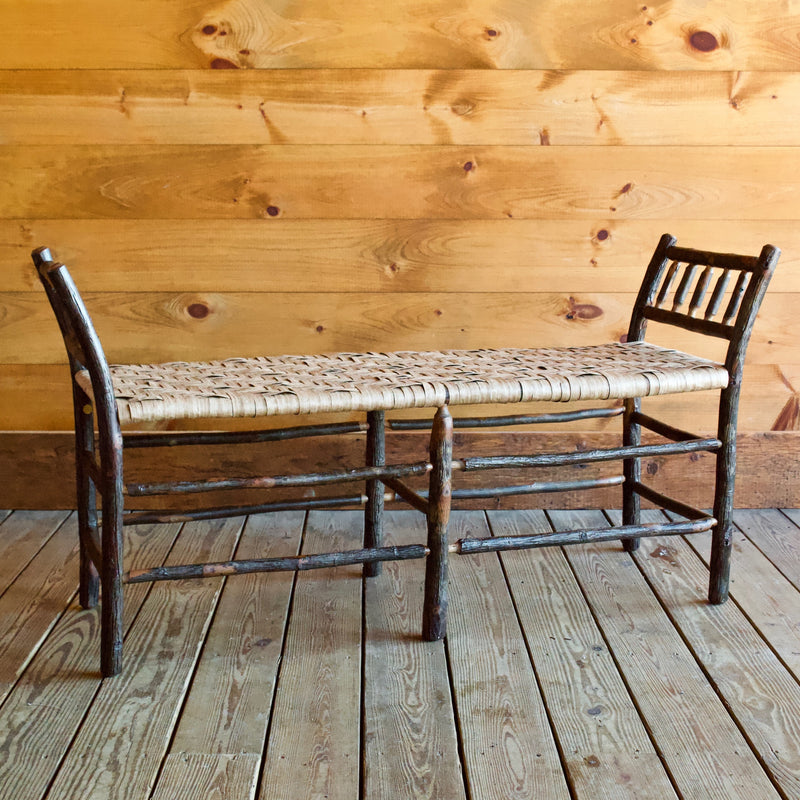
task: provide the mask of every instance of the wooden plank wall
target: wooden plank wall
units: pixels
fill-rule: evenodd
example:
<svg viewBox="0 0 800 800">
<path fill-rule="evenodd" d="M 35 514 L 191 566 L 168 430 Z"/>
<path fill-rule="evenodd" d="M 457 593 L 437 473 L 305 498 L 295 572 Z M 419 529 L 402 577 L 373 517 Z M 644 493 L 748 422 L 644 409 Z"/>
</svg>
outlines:
<svg viewBox="0 0 800 800">
<path fill-rule="evenodd" d="M 72 267 L 112 360 L 169 360 L 302 351 L 578 344 L 620 338 L 647 258 L 662 231 L 701 248 L 756 252 L 768 240 L 784 249 L 782 262 L 753 337 L 746 376 L 740 427 L 746 435 L 798 429 L 800 365 L 794 322 L 800 293 L 800 126 L 800 9 L 779 0 L 642 1 L 488 0 L 415 2 L 234 0 L 228 2 L 88 0 L 72 3 L 0 0 L 6 32 L 0 64 L 0 430 L 62 432 L 72 423 L 63 347 L 29 261 L 31 247 L 46 244 Z M 659 401 L 673 423 L 705 431 L 714 429 L 714 403 L 684 396 Z M 10 465 L 19 438 L 0 438 L 0 450 Z M 572 426 L 580 434 L 613 430 L 614 422 Z"/>
</svg>

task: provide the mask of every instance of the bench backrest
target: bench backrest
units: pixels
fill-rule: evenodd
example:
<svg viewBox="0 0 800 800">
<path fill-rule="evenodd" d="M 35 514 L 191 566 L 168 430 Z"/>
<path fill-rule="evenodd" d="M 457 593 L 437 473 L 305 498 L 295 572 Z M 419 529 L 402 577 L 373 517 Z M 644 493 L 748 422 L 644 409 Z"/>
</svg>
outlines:
<svg viewBox="0 0 800 800">
<path fill-rule="evenodd" d="M 644 339 L 648 320 L 675 326 L 691 331 L 728 340 L 726 366 L 732 376 L 739 372 L 755 319 L 781 252 L 773 245 L 764 245 L 759 256 L 728 254 L 678 247 L 675 238 L 666 233 L 661 238 L 648 267 L 633 310 L 627 340 L 638 341 Z"/>
</svg>

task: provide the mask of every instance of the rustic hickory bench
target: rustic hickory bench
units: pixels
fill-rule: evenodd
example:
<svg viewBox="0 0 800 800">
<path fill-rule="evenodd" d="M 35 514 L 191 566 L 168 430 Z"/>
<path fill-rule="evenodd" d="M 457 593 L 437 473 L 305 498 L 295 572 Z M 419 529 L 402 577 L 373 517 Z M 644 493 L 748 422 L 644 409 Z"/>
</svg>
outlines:
<svg viewBox="0 0 800 800">
<path fill-rule="evenodd" d="M 73 388 L 80 548 L 80 599 L 84 608 L 96 605 L 102 587 L 101 672 L 108 677 L 121 670 L 123 583 L 363 563 L 366 575 L 377 575 L 382 560 L 427 558 L 422 636 L 431 641 L 445 636 L 449 555 L 621 539 L 626 550 L 635 550 L 641 537 L 713 531 L 709 602 L 724 603 L 728 592 L 738 403 L 744 356 L 753 323 L 780 252 L 768 244 L 758 257 L 706 252 L 676 246 L 674 237 L 663 235 L 648 266 L 625 341 L 583 347 L 426 352 L 367 353 L 241 358 L 212 362 L 109 366 L 86 308 L 66 268 L 40 247 L 32 255 L 66 343 Z M 122 526 L 163 521 L 205 519 L 271 510 L 365 504 L 364 549 L 283 558 L 160 567 L 122 573 Z M 123 452 L 131 448 L 272 441 L 366 430 L 366 466 L 314 474 L 264 476 L 167 483 L 126 483 L 123 479 Z M 451 499 L 579 489 L 622 484 L 623 524 L 614 528 L 461 540 L 448 545 L 447 530 Z M 453 429 L 607 417 L 623 412 L 622 442 L 620 447 L 564 453 L 474 457 L 453 453 Z M 365 481 L 365 494 L 326 498 L 283 500 L 243 507 L 124 513 L 125 498 L 236 488 L 306 487 Z M 707 451 L 716 453 L 715 496 L 711 515 L 661 494 L 641 482 L 641 457 Z M 121 424 L 196 418 L 222 418 L 351 411 L 366 412 L 366 423 L 310 425 L 263 431 L 122 434 Z M 452 472 L 581 464 L 621 459 L 623 474 L 591 480 L 551 481 L 483 489 L 451 489 Z M 641 397 L 709 389 L 720 390 L 717 438 L 702 438 L 668 425 L 641 412 Z M 437 408 L 433 420 L 406 420 L 391 427 L 431 428 L 429 458 L 413 463 L 385 464 L 385 411 L 410 408 Z M 452 420 L 448 405 L 621 398 L 625 406 L 534 415 Z M 643 341 L 649 320 L 728 340 L 725 363 L 717 363 Z M 385 499 L 402 499 L 427 516 L 427 543 L 392 547 L 382 545 L 382 515 Z M 662 524 L 640 524 L 641 497 L 682 517 Z M 428 492 L 414 490 L 402 479 L 427 474 Z M 642 427 L 660 436 L 655 444 L 641 444 Z"/>
</svg>

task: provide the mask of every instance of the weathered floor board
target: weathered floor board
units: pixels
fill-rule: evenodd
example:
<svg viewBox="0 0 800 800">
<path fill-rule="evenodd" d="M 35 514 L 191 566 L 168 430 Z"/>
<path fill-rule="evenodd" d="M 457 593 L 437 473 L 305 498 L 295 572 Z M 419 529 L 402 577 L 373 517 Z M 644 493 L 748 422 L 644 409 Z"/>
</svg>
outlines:
<svg viewBox="0 0 800 800">
<path fill-rule="evenodd" d="M 231 800 L 427 798 L 453 800 L 572 800 L 713 797 L 786 800 L 800 796 L 800 593 L 796 585 L 800 514 L 772 510 L 738 511 L 731 602 L 715 608 L 705 602 L 708 536 L 648 540 L 631 556 L 612 543 L 451 558 L 449 635 L 443 643 L 420 640 L 423 562 L 386 562 L 380 576 L 363 581 L 360 567 L 127 586 L 125 671 L 115 679 L 100 680 L 98 612 L 78 609 L 75 519 L 62 512 L 0 514 L 0 561 L 0 797 L 28 800 L 114 797 L 135 800 Z M 361 546 L 362 524 L 360 512 L 296 512 L 218 522 L 126 528 L 126 568 L 214 559 L 306 553 Z M 600 511 L 457 511 L 451 521 L 451 537 L 500 535 L 606 523 Z M 425 542 L 424 519 L 411 511 L 387 514 L 386 539 L 393 544 Z"/>
<path fill-rule="evenodd" d="M 645 543 L 635 555 L 637 564 L 704 671 L 747 737 L 756 754 L 788 797 L 800 797 L 800 687 L 757 631 L 749 623 L 735 601 L 716 607 L 705 603 L 707 571 L 701 560 L 683 539 L 673 537 L 655 539 Z M 663 521 L 664 517 L 658 511 L 644 511 L 643 516 L 646 521 Z M 612 520 L 618 523 L 620 514 L 613 512 Z M 774 515 L 763 513 L 766 520 L 775 519 Z"/>
<path fill-rule="evenodd" d="M 561 549 L 546 548 L 541 550 L 508 552 L 502 558 L 521 621 L 560 749 L 566 772 L 576 799 L 627 797 L 648 798 L 670 798 L 676 796 L 608 647 Z M 491 512 L 489 518 L 495 535 L 512 535 L 526 531 L 547 532 L 552 530 L 542 511 L 526 512 Z"/>
<path fill-rule="evenodd" d="M 681 635 L 661 612 L 661 607 L 628 555 L 612 542 L 567 549 L 570 564 L 638 707 L 679 793 L 685 797 L 710 796 L 747 799 L 779 797 L 740 732 L 681 639 Z M 557 530 L 604 526 L 605 519 L 600 511 L 552 512 L 551 518 Z"/>
<path fill-rule="evenodd" d="M 382 575 L 367 580 L 365 594 L 364 739 L 363 765 L 364 775 L 364 797 L 377 800 L 412 800 L 417 798 L 463 800 L 465 793 L 459 760 L 453 711 L 443 642 L 423 642 L 420 637 L 424 571 L 420 562 L 400 561 L 383 564 Z M 387 515 L 387 543 L 399 545 L 425 542 L 425 521 L 420 515 L 400 512 Z"/>
</svg>

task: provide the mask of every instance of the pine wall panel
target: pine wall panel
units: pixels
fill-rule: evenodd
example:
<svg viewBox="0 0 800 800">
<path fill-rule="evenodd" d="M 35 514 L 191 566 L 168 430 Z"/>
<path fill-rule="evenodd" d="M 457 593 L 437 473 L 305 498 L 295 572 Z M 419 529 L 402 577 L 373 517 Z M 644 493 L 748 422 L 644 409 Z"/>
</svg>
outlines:
<svg viewBox="0 0 800 800">
<path fill-rule="evenodd" d="M 741 430 L 754 441 L 766 431 L 796 431 L 799 425 L 800 361 L 795 310 L 800 300 L 800 8 L 775 0 L 629 2 L 618 0 L 486 0 L 417 2 L 230 0 L 226 2 L 87 0 L 65 3 L 0 0 L 6 33 L 0 66 L 0 430 L 63 432 L 71 422 L 64 350 L 29 261 L 29 250 L 44 243 L 72 268 L 112 360 L 146 361 L 301 351 L 577 344 L 621 337 L 641 273 L 660 234 L 667 230 L 688 246 L 756 253 L 767 240 L 785 251 L 752 341 L 745 377 Z M 714 409 L 702 397 L 659 400 L 673 424 L 711 431 Z M 614 420 L 572 425 L 569 435 L 616 430 Z M 0 467 L 15 455 L 0 443 Z"/>
</svg>

